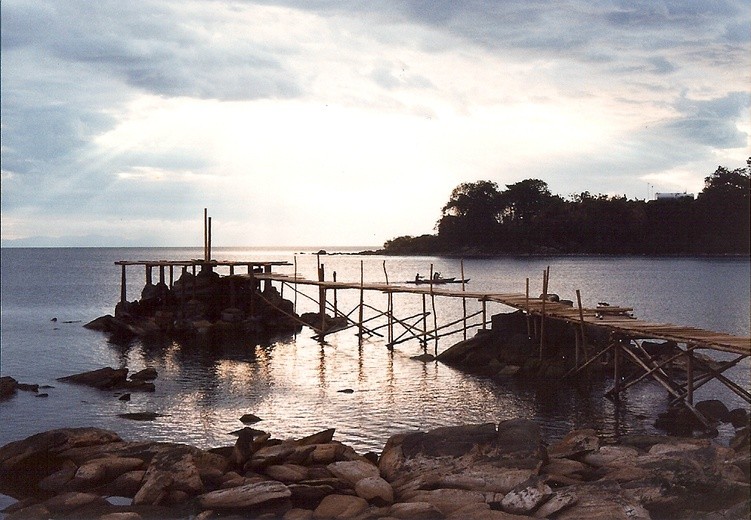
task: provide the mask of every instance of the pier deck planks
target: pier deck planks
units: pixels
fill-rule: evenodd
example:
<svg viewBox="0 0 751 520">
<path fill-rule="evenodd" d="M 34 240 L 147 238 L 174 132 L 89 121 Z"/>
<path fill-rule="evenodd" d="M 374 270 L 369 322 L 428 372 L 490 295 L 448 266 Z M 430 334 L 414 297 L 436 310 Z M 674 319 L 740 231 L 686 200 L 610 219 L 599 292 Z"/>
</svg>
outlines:
<svg viewBox="0 0 751 520">
<path fill-rule="evenodd" d="M 637 338 L 650 339 L 660 339 L 693 345 L 697 348 L 712 349 L 751 357 L 751 337 L 743 337 L 686 326 L 682 326 L 665 323 L 652 323 L 629 317 L 625 314 L 633 309 L 625 307 L 612 307 L 583 308 L 584 322 L 589 325 L 607 328 L 614 332 Z M 424 284 L 418 287 L 397 284 L 321 281 L 311 280 L 298 276 L 275 273 L 254 273 L 255 279 L 316 286 L 327 289 L 353 289 L 374 290 L 389 293 L 400 293 L 430 295 L 447 297 L 473 299 L 498 303 L 520 310 L 528 311 L 532 315 L 542 315 L 542 302 L 540 298 L 527 297 L 523 294 L 509 293 L 489 293 L 446 289 L 436 285 Z M 545 301 L 545 317 L 577 324 L 581 322 L 578 308 L 555 302 Z"/>
</svg>

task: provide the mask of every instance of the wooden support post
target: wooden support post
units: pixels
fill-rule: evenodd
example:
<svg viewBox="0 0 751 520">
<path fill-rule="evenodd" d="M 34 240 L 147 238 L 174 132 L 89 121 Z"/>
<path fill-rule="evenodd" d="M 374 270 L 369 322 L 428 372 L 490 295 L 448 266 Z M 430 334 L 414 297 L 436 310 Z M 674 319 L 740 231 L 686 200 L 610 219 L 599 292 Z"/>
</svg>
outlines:
<svg viewBox="0 0 751 520">
<path fill-rule="evenodd" d="M 613 362 L 614 384 L 614 395 L 616 399 L 620 399 L 621 383 L 621 348 L 622 348 L 620 339 L 614 342 L 613 357 Z"/>
<path fill-rule="evenodd" d="M 466 340 L 467 338 L 467 313 L 466 298 L 462 296 L 463 318 L 463 339 Z M 462 292 L 465 292 L 465 279 L 464 266 L 463 259 L 461 259 L 460 265 L 462 284 Z"/>
<path fill-rule="evenodd" d="M 549 268 L 543 272 L 543 289 L 541 310 L 540 327 L 540 340 L 539 357 L 542 361 L 545 347 L 545 309 L 547 297 L 549 269 Z"/>
<path fill-rule="evenodd" d="M 234 265 L 230 265 L 229 268 L 229 272 L 230 276 L 233 276 L 235 274 L 234 271 Z"/>
<path fill-rule="evenodd" d="M 255 277 L 255 270 L 250 264 L 249 266 L 250 288 L 249 308 L 248 312 L 250 318 L 254 317 L 256 292 L 257 288 L 257 283 Z"/>
<path fill-rule="evenodd" d="M 165 266 L 163 265 L 159 265 L 159 283 L 161 284 L 165 284 Z"/>
<path fill-rule="evenodd" d="M 487 300 L 483 299 L 482 300 L 482 330 L 487 330 Z"/>
<path fill-rule="evenodd" d="M 335 318 L 338 314 L 337 290 L 334 286 L 333 293 L 333 309 Z M 337 275 L 336 271 L 333 271 L 333 281 L 336 282 L 337 280 Z"/>
<path fill-rule="evenodd" d="M 169 269 L 169 285 L 170 289 L 172 289 L 174 284 L 174 265 L 170 264 Z"/>
<path fill-rule="evenodd" d="M 152 277 L 152 272 L 153 266 L 148 264 L 146 265 L 145 266 L 145 281 L 146 285 L 151 285 L 153 284 Z"/>
<path fill-rule="evenodd" d="M 437 321 L 437 316 L 435 302 L 435 297 L 433 289 L 433 283 L 434 267 L 432 263 L 430 265 L 430 286 L 431 306 L 433 315 L 434 329 L 434 336 L 435 340 L 434 347 L 434 354 L 437 358 L 438 352 L 438 336 L 437 332 L 438 328 Z"/>
<path fill-rule="evenodd" d="M 121 285 L 120 298 L 120 302 L 126 303 L 127 299 L 126 273 L 126 268 L 125 264 L 121 264 Z"/>
<path fill-rule="evenodd" d="M 182 271 L 182 282 L 180 288 L 181 297 L 180 309 L 181 318 L 185 319 L 186 315 L 185 311 L 186 299 L 187 266 L 183 266 Z"/>
<path fill-rule="evenodd" d="M 263 291 L 270 289 L 272 283 L 271 280 L 266 279 L 268 280 L 264 280 L 264 284 Z M 272 269 L 271 265 L 265 265 L 264 268 L 264 273 L 266 274 L 270 274 Z"/>
<path fill-rule="evenodd" d="M 211 263 L 212 255 L 212 251 L 211 253 L 212 245 L 212 218 L 208 216 L 208 228 L 207 251 L 207 257 L 206 261 Z"/>
<path fill-rule="evenodd" d="M 529 302 L 529 284 L 530 280 L 527 276 L 526 280 L 525 303 L 526 318 L 527 332 L 528 338 L 532 338 L 531 331 L 531 326 L 530 319 L 531 321 Z"/>
<path fill-rule="evenodd" d="M 319 287 L 319 312 L 321 323 L 320 329 L 321 331 L 321 340 L 323 337 L 323 333 L 326 327 L 326 288 L 322 283 Z M 320 264 L 318 271 L 318 278 L 319 282 L 324 282 L 325 278 L 325 268 L 324 264 Z"/>
<path fill-rule="evenodd" d="M 426 300 L 426 296 L 423 292 L 422 297 L 422 328 L 423 332 L 422 337 L 422 341 L 423 351 L 427 354 L 427 311 Z"/>
<path fill-rule="evenodd" d="M 693 349 L 686 350 L 687 362 L 687 400 L 689 404 L 693 405 L 694 397 L 694 362 Z"/>
<path fill-rule="evenodd" d="M 393 294 L 390 290 L 388 293 L 388 345 L 387 345 L 389 349 L 393 349 L 394 333 L 393 325 L 394 321 L 393 314 Z"/>
<path fill-rule="evenodd" d="M 294 293 L 293 312 L 297 314 L 297 300 L 298 292 L 297 275 L 298 277 L 297 270 L 297 260 L 296 255 L 293 257 L 294 281 Z"/>
<path fill-rule="evenodd" d="M 359 344 L 361 344 L 363 336 L 363 326 L 364 304 L 364 269 L 363 262 L 361 259 L 360 266 L 360 289 L 359 293 L 360 299 L 359 298 L 358 317 L 358 332 Z"/>
<path fill-rule="evenodd" d="M 207 208 L 204 208 L 204 261 L 208 262 L 209 258 L 208 247 L 208 223 Z"/>
</svg>

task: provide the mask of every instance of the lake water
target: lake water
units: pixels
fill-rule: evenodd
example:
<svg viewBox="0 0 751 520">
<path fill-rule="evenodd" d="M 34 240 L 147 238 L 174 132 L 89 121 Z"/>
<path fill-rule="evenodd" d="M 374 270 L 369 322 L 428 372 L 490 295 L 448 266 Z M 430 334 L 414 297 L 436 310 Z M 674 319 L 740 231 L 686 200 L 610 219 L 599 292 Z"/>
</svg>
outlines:
<svg viewBox="0 0 751 520">
<path fill-rule="evenodd" d="M 511 380 L 501 383 L 466 374 L 436 362 L 422 363 L 408 358 L 423 352 L 417 341 L 405 342 L 389 352 L 382 338 L 369 339 L 359 346 L 353 328 L 328 337 L 323 346 L 312 339 L 311 329 L 264 345 L 244 344 L 218 348 L 185 347 L 175 343 L 157 346 L 136 341 L 127 346 L 111 344 L 103 334 L 83 328 L 83 323 L 112 312 L 120 294 L 120 268 L 112 263 L 118 260 L 200 258 L 202 249 L 2 249 L 2 343 L 0 372 L 22 382 L 53 386 L 45 399 L 24 391 L 0 404 L 0 445 L 53 427 L 94 426 L 115 430 L 128 440 L 146 439 L 185 442 L 205 448 L 235 443 L 231 432 L 243 426 L 237 418 L 248 412 L 263 418 L 256 426 L 280 438 L 306 435 L 330 427 L 336 428 L 336 438 L 362 451 L 379 451 L 389 436 L 397 432 L 523 417 L 538 420 L 547 438 L 553 440 L 574 427 L 593 427 L 610 440 L 627 433 L 654 432 L 653 421 L 667 406 L 666 393 L 649 381 L 630 389 L 619 407 L 601 396 L 612 382 L 596 383 L 592 395 L 582 395 L 556 381 L 540 385 Z M 536 258 L 466 259 L 464 265 L 465 276 L 471 279 L 467 290 L 525 293 L 525 279 L 529 277 L 533 296 L 541 292 L 542 271 L 551 267 L 550 291 L 573 300 L 579 288 L 586 307 L 601 301 L 632 307 L 637 317 L 749 336 L 749 259 L 685 258 L 554 257 Z M 412 280 L 417 272 L 427 275 L 431 265 L 445 276 L 460 276 L 460 261 L 446 258 L 321 255 L 329 280 L 335 270 L 339 281 L 359 281 L 362 261 L 365 282 Z M 119 401 L 115 394 L 58 382 L 56 378 L 105 366 L 158 369 L 155 393 L 133 393 L 131 402 Z M 239 248 L 214 250 L 214 258 L 221 260 L 285 260 L 297 265 L 297 271 L 308 278 L 316 278 L 316 254 Z M 720 397 L 730 408 L 747 405 L 720 385 L 707 385 L 698 392 L 697 399 Z M 437 312 L 442 324 L 461 316 L 461 300 L 437 299 Z M 138 299 L 144 281 L 142 267 L 128 269 L 128 300 Z M 403 317 L 422 307 L 418 296 L 396 295 L 393 303 Z M 135 422 L 117 417 L 119 413 L 151 410 L 165 415 L 152 422 Z M 348 312 L 357 305 L 358 291 L 338 291 L 338 308 Z M 748 362 L 735 368 L 731 376 L 748 390 L 750 386 Z M 298 296 L 298 312 L 317 311 L 315 302 Z M 368 301 L 385 309 L 385 296 L 373 295 Z M 461 339 L 461 334 L 441 341 L 439 351 Z M 469 312 L 479 309 L 478 302 L 469 301 Z M 490 312 L 509 311 L 500 306 L 488 308 Z M 292 266 L 278 271 L 293 273 Z M 294 299 L 287 288 L 284 297 Z"/>
</svg>

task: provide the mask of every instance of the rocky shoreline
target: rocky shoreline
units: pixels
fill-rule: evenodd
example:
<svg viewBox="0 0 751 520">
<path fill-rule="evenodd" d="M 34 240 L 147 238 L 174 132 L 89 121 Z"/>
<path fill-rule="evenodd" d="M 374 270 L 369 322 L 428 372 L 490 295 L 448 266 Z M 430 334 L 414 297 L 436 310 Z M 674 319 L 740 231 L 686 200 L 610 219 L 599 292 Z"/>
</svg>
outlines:
<svg viewBox="0 0 751 520">
<path fill-rule="evenodd" d="M 247 427 L 239 430 L 236 445 L 205 450 L 178 443 L 124 441 L 115 432 L 94 428 L 59 429 L 41 433 L 0 447 L 0 492 L 19 500 L 4 510 L 5 519 L 92 518 L 101 520 L 249 518 L 296 520 L 353 519 L 460 519 L 503 520 L 530 518 L 569 519 L 716 519 L 749 518 L 749 441 L 731 448 L 703 439 L 642 435 L 623 437 L 619 445 L 604 445 L 592 430 L 573 430 L 560 441 L 547 444 L 533 420 L 516 419 L 494 424 L 454 426 L 391 436 L 381 453 L 361 454 L 335 439 L 333 428 L 300 439 L 280 440 L 263 431 Z"/>
</svg>

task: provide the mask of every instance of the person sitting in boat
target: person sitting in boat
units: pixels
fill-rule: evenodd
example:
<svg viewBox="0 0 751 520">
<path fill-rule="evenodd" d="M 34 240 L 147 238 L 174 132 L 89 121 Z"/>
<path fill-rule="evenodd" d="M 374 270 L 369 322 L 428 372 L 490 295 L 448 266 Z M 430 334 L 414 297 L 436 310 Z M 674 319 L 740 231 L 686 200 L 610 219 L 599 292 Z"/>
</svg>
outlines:
<svg viewBox="0 0 751 520">
<path fill-rule="evenodd" d="M 418 272 L 415 277 L 415 282 L 418 283 L 421 279 L 422 277 Z"/>
<path fill-rule="evenodd" d="M 434 281 L 435 280 L 439 280 L 441 277 L 441 273 L 439 272 L 435 272 L 433 276 Z"/>
</svg>

